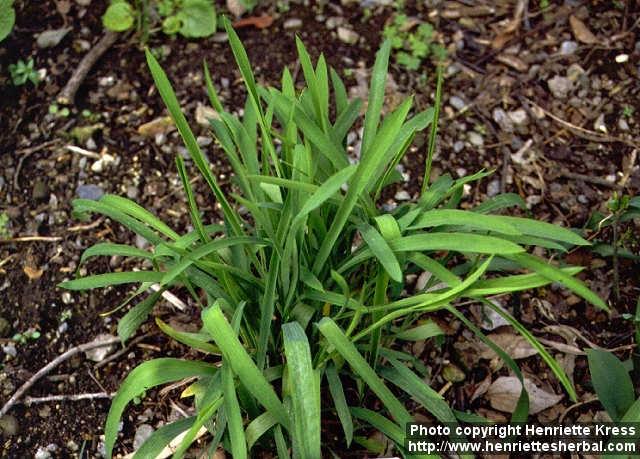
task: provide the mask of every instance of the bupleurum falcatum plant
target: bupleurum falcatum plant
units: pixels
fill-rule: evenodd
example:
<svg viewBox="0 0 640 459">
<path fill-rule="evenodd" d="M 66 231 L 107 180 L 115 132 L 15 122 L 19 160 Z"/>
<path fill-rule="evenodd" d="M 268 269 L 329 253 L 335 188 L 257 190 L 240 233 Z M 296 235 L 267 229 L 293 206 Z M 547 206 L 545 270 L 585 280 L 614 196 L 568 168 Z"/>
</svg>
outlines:
<svg viewBox="0 0 640 459">
<path fill-rule="evenodd" d="M 558 282 L 603 310 L 608 306 L 575 277 L 580 267 L 559 267 L 527 251 L 533 245 L 555 251 L 588 243 L 570 230 L 535 220 L 491 214 L 514 203 L 514 195 L 500 196 L 468 211 L 457 210 L 464 185 L 488 175 L 483 172 L 454 181 L 448 174 L 425 186 L 419 199 L 386 212 L 377 204 L 382 190 L 397 177 L 396 167 L 419 131 L 435 124 L 436 110 L 414 111 L 411 97 L 382 119 L 381 112 L 391 43 L 385 42 L 377 53 L 365 117 L 360 158 L 354 165 L 346 150 L 346 136 L 360 115 L 361 100 L 348 100 L 344 84 L 321 55 L 314 67 L 301 41 L 297 46 L 306 86 L 298 91 L 288 69 L 283 70 L 281 89 L 256 85 L 247 56 L 229 21 L 224 22 L 248 95 L 242 119 L 225 110 L 204 67 L 209 99 L 221 117 L 211 120 L 212 129 L 233 168 L 238 193 L 224 193 L 188 125 L 165 73 L 150 52 L 146 55 L 153 78 L 194 162 L 222 209 L 224 224 L 207 224 L 202 218 L 181 157 L 176 158 L 177 170 L 184 186 L 194 231 L 180 235 L 141 206 L 121 197 L 106 195 L 98 201 L 75 200 L 77 214 L 98 213 L 117 221 L 150 242 L 152 251 L 106 242 L 85 250 L 81 262 L 97 255 L 119 255 L 150 260 L 153 270 L 95 274 L 62 283 L 64 289 L 83 290 L 122 284 L 140 284 L 132 297 L 141 300 L 120 319 L 117 330 L 123 342 L 130 338 L 166 289 L 181 289 L 201 307 L 202 329 L 197 333 L 183 333 L 157 319 L 158 326 L 169 336 L 209 356 L 201 361 L 161 358 L 142 363 L 127 376 L 114 399 L 105 426 L 106 455 L 112 455 L 121 417 L 129 402 L 149 388 L 174 381 L 195 379 L 181 395 L 194 398 L 195 415 L 158 428 L 136 454 L 138 458 L 154 457 L 172 438 L 185 433 L 173 457 L 182 457 L 202 427 L 209 431 L 211 452 L 221 445 L 237 459 L 258 454 L 251 448 L 272 449 L 281 457 L 319 458 L 331 439 L 322 436 L 323 419 L 338 419 L 341 426 L 341 448 L 349 448 L 354 441 L 368 446 L 366 435 L 374 428 L 390 439 L 402 455 L 405 423 L 414 420 L 406 402 L 411 398 L 428 414 L 445 423 L 470 416 L 451 409 L 445 400 L 425 382 L 427 366 L 404 350 L 403 341 L 429 338 L 436 324 L 423 321 L 429 314 L 443 309 L 459 319 L 502 357 L 513 372 L 523 380 L 517 365 L 474 326 L 458 309 L 460 300 L 483 302 L 511 323 L 538 351 L 573 400 L 575 389 L 559 364 L 513 316 L 486 298 Z M 419 292 L 405 284 L 407 274 L 428 271 L 432 277 Z M 528 395 L 523 391 L 512 419 L 523 421 L 528 416 Z M 369 408 L 372 395 L 380 402 L 376 412 Z"/>
</svg>

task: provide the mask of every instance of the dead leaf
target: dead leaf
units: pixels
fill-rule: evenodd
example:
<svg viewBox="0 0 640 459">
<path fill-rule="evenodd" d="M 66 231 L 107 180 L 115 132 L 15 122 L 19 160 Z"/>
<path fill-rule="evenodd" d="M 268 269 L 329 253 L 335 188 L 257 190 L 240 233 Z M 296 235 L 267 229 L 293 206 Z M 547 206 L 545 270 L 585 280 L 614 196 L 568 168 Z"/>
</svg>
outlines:
<svg viewBox="0 0 640 459">
<path fill-rule="evenodd" d="M 521 383 L 517 377 L 498 377 L 489 388 L 486 394 L 492 407 L 497 410 L 512 413 L 514 412 L 521 392 Z M 525 377 L 524 384 L 529 396 L 529 410 L 530 414 L 535 414 L 548 408 L 559 402 L 564 396 L 547 392 L 539 388 L 530 380 Z"/>
<path fill-rule="evenodd" d="M 159 134 L 165 134 L 175 129 L 175 124 L 170 116 L 163 116 L 165 117 L 160 117 L 139 126 L 137 130 L 139 134 L 145 137 L 152 138 Z"/>
<path fill-rule="evenodd" d="M 525 0 L 518 0 L 516 6 L 513 18 L 509 21 L 504 29 L 500 31 L 500 32 L 492 42 L 492 48 L 497 49 L 502 48 L 509 40 L 512 36 L 519 28 L 523 17 L 526 4 Z"/>
<path fill-rule="evenodd" d="M 27 276 L 30 280 L 38 280 L 42 275 L 43 274 L 43 270 L 39 268 L 35 268 L 30 266 L 24 266 L 23 271 Z"/>
<path fill-rule="evenodd" d="M 492 341 L 506 352 L 510 356 L 515 360 L 526 358 L 537 354 L 539 352 L 532 347 L 526 339 L 520 335 L 511 333 L 494 333 L 486 336 Z M 489 347 L 482 343 L 480 357 L 486 359 L 492 359 L 499 356 Z"/>
<path fill-rule="evenodd" d="M 526 72 L 529 67 L 527 63 L 515 56 L 508 54 L 503 53 L 496 56 L 496 60 L 520 72 Z"/>
<path fill-rule="evenodd" d="M 573 15 L 571 15 L 569 19 L 572 31 L 577 40 L 583 43 L 588 44 L 594 44 L 598 42 L 597 38 L 580 19 Z"/>
<path fill-rule="evenodd" d="M 472 402 L 479 397 L 485 394 L 491 385 L 491 375 L 489 375 L 477 385 L 473 393 L 470 398 L 470 402 Z"/>
<path fill-rule="evenodd" d="M 267 28 L 272 25 L 274 21 L 273 17 L 267 14 L 263 14 L 260 16 L 253 16 L 238 20 L 233 23 L 233 27 L 236 28 L 248 27 L 252 26 L 261 29 Z"/>
</svg>

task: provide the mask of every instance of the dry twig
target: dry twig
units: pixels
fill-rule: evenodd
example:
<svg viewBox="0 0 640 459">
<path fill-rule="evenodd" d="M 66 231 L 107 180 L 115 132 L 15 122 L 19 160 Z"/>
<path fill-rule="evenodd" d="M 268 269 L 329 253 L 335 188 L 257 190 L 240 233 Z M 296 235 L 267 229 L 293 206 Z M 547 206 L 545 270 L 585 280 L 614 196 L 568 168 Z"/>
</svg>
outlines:
<svg viewBox="0 0 640 459">
<path fill-rule="evenodd" d="M 110 346 L 119 342 L 119 338 L 114 337 L 104 341 L 87 343 L 73 347 L 57 357 L 42 368 L 37 372 L 22 385 L 4 405 L 0 410 L 0 417 L 4 416 L 17 402 L 25 392 L 31 388 L 36 382 L 60 364 L 76 354 L 100 347 Z"/>
<path fill-rule="evenodd" d="M 57 98 L 58 103 L 68 105 L 72 105 L 77 91 L 91 69 L 99 58 L 116 42 L 120 35 L 118 32 L 107 31 L 97 43 L 83 58 L 77 67 L 73 74 L 59 94 Z"/>
<path fill-rule="evenodd" d="M 63 401 L 69 401 L 92 400 L 104 398 L 111 398 L 115 396 L 115 393 L 97 392 L 99 393 L 67 394 L 69 395 L 52 395 L 40 397 L 26 397 L 22 403 L 27 406 L 29 405 L 43 403 Z"/>
</svg>

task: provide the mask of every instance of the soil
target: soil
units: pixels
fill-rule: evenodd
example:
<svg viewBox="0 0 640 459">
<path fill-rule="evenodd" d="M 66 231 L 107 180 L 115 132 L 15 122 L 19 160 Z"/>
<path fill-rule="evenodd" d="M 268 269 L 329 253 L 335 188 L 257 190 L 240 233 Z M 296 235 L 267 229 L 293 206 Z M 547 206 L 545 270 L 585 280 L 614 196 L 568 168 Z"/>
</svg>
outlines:
<svg viewBox="0 0 640 459">
<path fill-rule="evenodd" d="M 3 402 L 38 369 L 69 348 L 115 332 L 118 314 L 103 317 L 131 292 L 126 288 L 69 295 L 55 285 L 74 276 L 82 250 L 97 242 L 141 243 L 118 225 L 102 219 L 94 225 L 74 219 L 70 206 L 81 185 L 97 185 L 102 192 L 130 196 L 179 231 L 189 224 L 173 158 L 182 151 L 176 131 L 149 138 L 140 135 L 137 127 L 166 113 L 154 87 L 137 36 L 125 33 L 88 74 L 67 117 L 51 114 L 49 108 L 85 53 L 103 34 L 100 16 L 108 2 L 92 0 L 87 8 L 80 2 L 16 2 L 17 25 L 0 47 L 0 212 L 9 216 L 4 240 L 0 240 L 0 316 L 9 326 L 0 328 L 1 360 L 0 389 Z M 635 160 L 640 148 L 640 5 L 636 2 L 554 2 L 543 12 L 534 1 L 514 32 L 503 33 L 515 10 L 512 2 L 486 2 L 494 8 L 430 0 L 423 3 L 406 2 L 406 14 L 432 23 L 448 53 L 439 139 L 433 175 L 448 172 L 457 177 L 485 168 L 497 171 L 466 192 L 463 205 L 471 206 L 498 191 L 515 192 L 528 201 L 530 214 L 540 219 L 586 230 L 588 238 L 611 245 L 612 228 L 596 229 L 588 223 L 596 211 L 607 215 L 606 204 L 620 182 L 620 193 L 638 195 L 640 172 Z M 266 30 L 247 26 L 238 30 L 260 82 L 277 85 L 285 65 L 300 80 L 293 36 L 298 33 L 314 58 L 323 52 L 329 64 L 345 75 L 347 86 L 358 92 L 358 76 L 371 68 L 384 25 L 397 5 L 381 6 L 374 0 L 367 9 L 357 2 L 310 4 L 263 2 L 247 16 L 270 15 L 276 19 Z M 585 249 L 569 253 L 567 262 L 590 267 L 580 277 L 615 309 L 610 317 L 563 290 L 548 288 L 514 297 L 522 322 L 539 336 L 562 342 L 546 325 L 558 325 L 578 331 L 598 346 L 623 349 L 617 355 L 629 358 L 634 328 L 621 314 L 633 312 L 639 293 L 637 260 L 620 258 L 620 299 L 615 300 L 611 258 Z M 50 445 L 53 457 L 99 457 L 101 434 L 109 403 L 104 399 L 16 406 L 10 413 L 18 422 L 18 433 L 2 438 L 1 457 L 28 458 Z M 215 37 L 194 41 L 153 34 L 148 46 L 158 53 L 196 133 L 206 142 L 210 133 L 195 121 L 198 104 L 208 105 L 202 75 L 202 60 L 208 62 L 224 106 L 241 110 L 245 96 L 228 44 Z M 28 391 L 31 396 L 115 391 L 126 374 L 141 361 L 160 356 L 190 357 L 187 349 L 163 337 L 151 321 L 136 334 L 144 337 L 118 358 L 101 367 L 82 356 L 67 361 Z M 454 408 L 499 417 L 484 397 L 471 397 L 482 381 L 496 373 L 488 361 L 479 359 L 464 345 L 473 341 L 449 315 L 436 316 L 448 335 L 442 347 L 423 344 L 412 350 L 426 362 L 432 362 L 433 387 L 447 384 L 442 370 L 453 363 L 468 375 L 464 381 L 456 382 L 446 394 Z M 127 412 L 117 453 L 130 452 L 138 424 L 159 422 L 191 408 L 177 400 L 178 391 L 150 390 L 142 402 Z M 390 72 L 396 84 L 389 100 L 414 92 L 418 109 L 434 103 L 435 66 L 427 60 L 417 72 L 393 64 Z M 419 137 L 403 165 L 408 180 L 397 188 L 414 197 L 419 193 L 424 166 L 425 137 Z M 48 73 L 39 85 L 12 86 L 7 65 L 28 57 Z M 537 356 L 521 361 L 524 370 L 558 393 L 562 391 Z M 39 49 L 33 37 L 42 30 L 72 28 L 56 47 Z M 593 392 L 583 356 L 575 358 L 574 380 L 580 397 Z M 101 171 L 91 170 L 96 159 L 67 149 L 68 144 L 115 157 L 117 163 Z M 637 223 L 630 221 L 619 227 L 626 250 L 638 254 L 640 243 Z M 361 37 L 356 44 L 344 43 L 328 25 L 330 17 L 338 17 Z M 577 16 L 600 39 L 593 44 L 578 40 L 568 21 L 569 15 Z M 167 302 L 154 310 L 154 315 L 189 325 L 197 313 L 179 313 Z M 206 147 L 223 185 L 228 184 L 229 168 L 215 146 Z M 104 272 L 122 267 L 122 259 L 90 261 L 80 272 Z M 549 81 L 556 76 L 575 78 L 565 98 L 553 93 Z M 199 203 L 213 220 L 218 214 L 203 188 Z M 572 412 L 572 416 L 595 416 L 601 409 L 591 403 Z M 85 126 L 97 127 L 92 135 L 80 140 L 72 129 Z M 517 111 L 526 121 L 508 124 L 500 115 Z M 38 331 L 41 337 L 17 343 L 14 334 Z M 289 18 L 301 19 L 303 27 L 292 30 L 283 27 Z M 400 196 L 394 190 L 383 198 L 391 206 Z M 577 44 L 568 55 L 560 52 L 565 41 Z M 467 315 L 481 321 L 482 312 L 470 307 Z M 48 237 L 52 240 L 19 241 L 22 236 Z M 563 399 L 556 411 L 561 414 L 571 403 Z"/>
</svg>

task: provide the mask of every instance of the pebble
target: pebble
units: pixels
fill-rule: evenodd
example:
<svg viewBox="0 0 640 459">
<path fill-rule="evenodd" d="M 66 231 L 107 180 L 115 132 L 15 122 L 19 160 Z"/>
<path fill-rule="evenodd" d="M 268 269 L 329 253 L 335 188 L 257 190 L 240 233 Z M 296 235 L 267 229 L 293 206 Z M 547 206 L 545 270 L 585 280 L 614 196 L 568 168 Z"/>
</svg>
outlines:
<svg viewBox="0 0 640 459">
<path fill-rule="evenodd" d="M 62 293 L 61 298 L 63 304 L 70 304 L 73 302 L 73 298 L 70 292 L 65 291 L 65 292 Z"/>
<path fill-rule="evenodd" d="M 523 109 L 521 108 L 516 110 L 508 112 L 509 119 L 513 122 L 514 125 L 521 126 L 526 124 L 528 119 L 528 117 L 527 112 Z"/>
<path fill-rule="evenodd" d="M 217 111 L 211 107 L 203 105 L 202 103 L 198 103 L 195 112 L 195 117 L 197 123 L 203 126 L 209 126 L 210 124 L 209 119 L 221 120 Z"/>
<path fill-rule="evenodd" d="M 96 185 L 90 184 L 88 185 L 79 185 L 76 190 L 76 195 L 78 198 L 92 200 L 98 200 L 105 194 L 101 187 Z"/>
<path fill-rule="evenodd" d="M 468 139 L 471 144 L 477 147 L 482 147 L 484 144 L 484 139 L 479 133 L 472 131 L 468 133 Z"/>
<path fill-rule="evenodd" d="M 514 128 L 512 120 L 502 108 L 495 108 L 492 115 L 494 120 L 500 127 L 504 131 L 508 132 L 512 132 Z"/>
<path fill-rule="evenodd" d="M 466 105 L 466 104 L 463 99 L 457 96 L 451 96 L 449 100 L 449 104 L 454 108 L 459 111 L 461 111 Z"/>
<path fill-rule="evenodd" d="M 461 167 L 456 169 L 456 173 L 458 176 L 459 177 L 463 177 L 467 175 L 467 170 L 464 168 Z"/>
<path fill-rule="evenodd" d="M 34 459 L 51 459 L 52 457 L 51 452 L 46 448 L 42 447 L 38 447 L 38 448 L 34 457 Z"/>
<path fill-rule="evenodd" d="M 498 195 L 500 192 L 500 187 L 501 183 L 499 179 L 495 179 L 488 183 L 487 188 L 487 195 L 488 197 L 492 197 Z"/>
<path fill-rule="evenodd" d="M 571 65 L 570 65 L 568 69 L 567 70 L 567 78 L 573 82 L 577 81 L 585 72 L 585 70 L 579 65 L 575 63 Z"/>
<path fill-rule="evenodd" d="M 98 82 L 100 86 L 104 87 L 108 86 L 112 86 L 115 82 L 116 80 L 114 76 L 110 75 L 111 76 L 107 76 L 99 78 Z"/>
<path fill-rule="evenodd" d="M 628 122 L 623 118 L 620 118 L 618 122 L 618 126 L 620 130 L 627 131 L 631 130 L 630 129 Z"/>
<path fill-rule="evenodd" d="M 578 47 L 578 43 L 577 43 L 573 41 L 565 41 L 561 43 L 560 50 L 560 54 L 563 55 L 569 55 L 574 54 Z"/>
<path fill-rule="evenodd" d="M 303 24 L 302 20 L 298 18 L 292 18 L 288 19 L 284 22 L 283 27 L 286 30 L 291 30 L 300 28 Z"/>
<path fill-rule="evenodd" d="M 138 197 L 139 193 L 139 191 L 137 187 L 133 185 L 129 185 L 126 190 L 126 194 L 128 198 L 134 200 Z"/>
<path fill-rule="evenodd" d="M 400 190 L 394 195 L 394 199 L 398 201 L 407 201 L 411 199 L 411 195 L 405 190 Z"/>
<path fill-rule="evenodd" d="M 95 362 L 99 362 L 103 360 L 113 350 L 114 344 L 109 346 L 104 346 L 92 349 L 84 352 L 87 358 Z M 113 338 L 113 336 L 109 334 L 100 334 L 92 341 L 98 343 L 103 342 L 109 339 Z"/>
<path fill-rule="evenodd" d="M 553 95 L 558 98 L 566 98 L 568 94 L 572 89 L 573 85 L 572 81 L 565 77 L 557 75 L 547 81 L 548 86 Z"/>
<path fill-rule="evenodd" d="M 142 424 L 138 426 L 138 427 L 135 433 L 133 443 L 133 449 L 138 450 L 151 435 L 152 435 L 154 431 L 153 427 L 147 424 Z"/>
<path fill-rule="evenodd" d="M 338 38 L 343 42 L 349 44 L 354 44 L 358 42 L 359 38 L 359 34 L 352 30 L 345 27 L 338 27 L 337 32 Z"/>
<path fill-rule="evenodd" d="M 58 45 L 71 29 L 72 28 L 63 28 L 59 29 L 47 30 L 39 33 L 36 42 L 37 46 L 42 49 L 54 47 Z"/>
<path fill-rule="evenodd" d="M 344 18 L 342 17 L 336 16 L 332 16 L 327 19 L 325 25 L 327 29 L 332 30 L 336 28 L 344 22 Z"/>
<path fill-rule="evenodd" d="M 112 155 L 106 153 L 101 156 L 100 159 L 96 160 L 91 166 L 91 170 L 97 173 L 101 173 L 112 166 L 118 164 L 118 159 Z"/>
<path fill-rule="evenodd" d="M 6 354 L 11 357 L 16 357 L 17 355 L 17 351 L 16 347 L 12 344 L 8 344 L 4 346 L 2 346 L 2 351 Z"/>
<path fill-rule="evenodd" d="M 605 117 L 604 113 L 601 113 L 597 118 L 594 123 L 594 130 L 597 131 L 602 132 L 606 134 L 608 131 L 605 122 Z"/>
<path fill-rule="evenodd" d="M 149 244 L 147 240 L 143 237 L 139 235 L 136 235 L 135 238 L 135 246 L 141 249 L 145 249 Z"/>
<path fill-rule="evenodd" d="M 453 144 L 453 148 L 455 153 L 458 153 L 464 149 L 464 142 L 460 140 L 458 140 Z"/>
<path fill-rule="evenodd" d="M 210 145 L 213 141 L 214 140 L 210 137 L 206 136 L 198 136 L 196 140 L 197 140 L 197 144 L 201 147 L 205 147 Z"/>
</svg>

